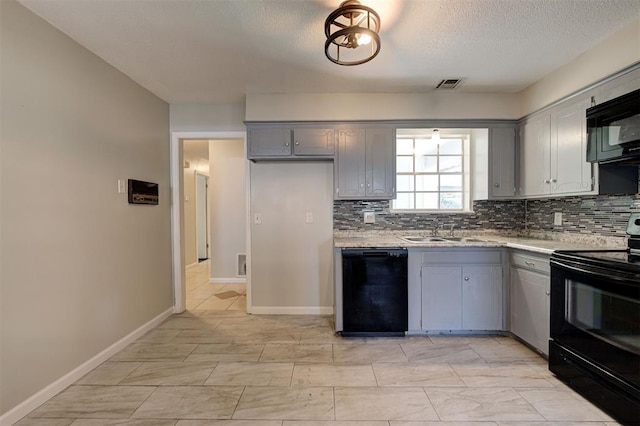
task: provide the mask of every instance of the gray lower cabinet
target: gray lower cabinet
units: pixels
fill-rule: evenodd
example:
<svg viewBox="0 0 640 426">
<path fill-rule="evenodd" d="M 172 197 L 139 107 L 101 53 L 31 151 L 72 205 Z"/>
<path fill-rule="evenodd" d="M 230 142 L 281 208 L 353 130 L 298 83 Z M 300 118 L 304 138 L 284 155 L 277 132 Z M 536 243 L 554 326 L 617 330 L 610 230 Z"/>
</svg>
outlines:
<svg viewBox="0 0 640 426">
<path fill-rule="evenodd" d="M 550 306 L 550 273 L 549 256 L 516 251 L 510 254 L 510 331 L 515 335 L 544 354 L 548 354 Z"/>
<path fill-rule="evenodd" d="M 247 154 L 248 158 L 253 160 L 268 159 L 333 159 L 335 152 L 335 128 L 327 128 L 303 127 L 298 128 L 287 126 L 248 126 L 248 147 Z"/>
<path fill-rule="evenodd" d="M 491 249 L 464 249 L 409 251 L 409 331 L 429 332 L 470 331 L 493 331 L 504 330 L 504 305 L 502 251 Z"/>
<path fill-rule="evenodd" d="M 391 199 L 395 197 L 395 130 L 391 128 L 364 128 L 345 128 L 338 130 L 338 146 L 335 167 L 335 188 L 334 199 Z"/>
</svg>

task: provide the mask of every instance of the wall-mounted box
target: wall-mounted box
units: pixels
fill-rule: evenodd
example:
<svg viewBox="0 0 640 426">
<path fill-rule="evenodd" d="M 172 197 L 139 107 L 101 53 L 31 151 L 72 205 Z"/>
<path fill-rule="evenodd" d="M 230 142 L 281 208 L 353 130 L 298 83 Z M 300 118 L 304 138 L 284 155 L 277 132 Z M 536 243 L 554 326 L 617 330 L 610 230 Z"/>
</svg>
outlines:
<svg viewBox="0 0 640 426">
<path fill-rule="evenodd" d="M 128 200 L 129 204 L 136 204 L 159 205 L 158 184 L 154 183 L 136 180 L 128 179 Z"/>
</svg>

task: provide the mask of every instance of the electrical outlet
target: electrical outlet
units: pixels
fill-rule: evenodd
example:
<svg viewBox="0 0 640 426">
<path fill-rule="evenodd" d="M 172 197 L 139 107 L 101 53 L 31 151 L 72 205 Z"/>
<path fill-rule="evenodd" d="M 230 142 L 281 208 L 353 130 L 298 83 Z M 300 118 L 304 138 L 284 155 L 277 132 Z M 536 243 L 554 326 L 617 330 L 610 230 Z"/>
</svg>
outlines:
<svg viewBox="0 0 640 426">
<path fill-rule="evenodd" d="M 554 215 L 554 226 L 561 226 L 563 222 L 562 213 L 563 212 L 555 212 Z"/>
<path fill-rule="evenodd" d="M 311 212 L 306 212 L 306 223 L 311 224 L 309 223 L 313 223 L 314 219 L 313 217 L 313 213 Z"/>
<path fill-rule="evenodd" d="M 364 223 L 369 223 L 367 224 L 375 223 L 375 213 L 373 212 L 364 212 Z"/>
</svg>

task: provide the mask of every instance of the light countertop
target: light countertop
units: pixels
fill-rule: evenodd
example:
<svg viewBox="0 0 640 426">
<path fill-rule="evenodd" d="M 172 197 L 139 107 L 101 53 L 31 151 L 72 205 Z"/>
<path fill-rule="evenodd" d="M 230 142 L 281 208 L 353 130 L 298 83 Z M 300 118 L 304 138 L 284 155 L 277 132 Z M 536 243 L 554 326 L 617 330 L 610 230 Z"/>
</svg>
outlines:
<svg viewBox="0 0 640 426">
<path fill-rule="evenodd" d="M 339 248 L 389 248 L 393 247 L 408 248 L 464 248 L 503 247 L 518 249 L 549 255 L 555 250 L 625 249 L 624 244 L 608 244 L 604 246 L 598 241 L 588 241 L 584 239 L 580 241 L 568 241 L 522 237 L 477 234 L 465 237 L 475 237 L 487 241 L 454 241 L 432 242 L 410 242 L 403 239 L 396 232 L 385 235 L 366 235 L 358 236 L 353 233 L 347 236 L 334 236 L 334 247 Z M 448 238 L 444 236 L 440 238 Z"/>
</svg>

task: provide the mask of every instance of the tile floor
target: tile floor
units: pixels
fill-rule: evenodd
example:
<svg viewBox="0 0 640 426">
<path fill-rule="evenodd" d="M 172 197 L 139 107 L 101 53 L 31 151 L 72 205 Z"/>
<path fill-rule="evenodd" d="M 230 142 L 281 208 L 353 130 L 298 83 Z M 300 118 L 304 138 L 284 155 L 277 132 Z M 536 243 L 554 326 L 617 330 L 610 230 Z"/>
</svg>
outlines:
<svg viewBox="0 0 640 426">
<path fill-rule="evenodd" d="M 17 424 L 21 426 L 47 425 L 54 426 L 134 425 L 141 426 L 409 426 L 464 425 L 475 426 L 612 425 L 617 423 L 555 379 L 547 369 L 545 361 L 512 338 L 497 336 L 471 337 L 417 336 L 402 338 L 342 338 L 333 334 L 331 318 L 318 316 L 262 316 L 245 314 L 245 290 L 239 285 L 213 285 L 208 283 L 208 263 L 188 270 L 188 311 L 172 317 L 37 409 Z"/>
</svg>

